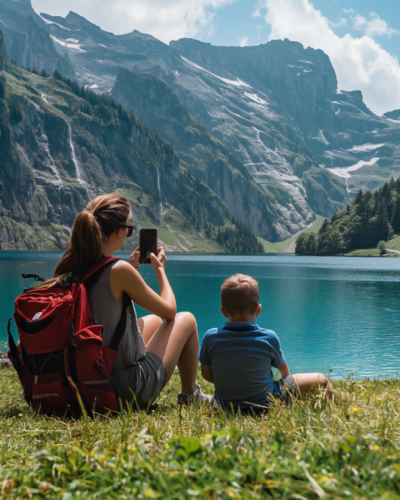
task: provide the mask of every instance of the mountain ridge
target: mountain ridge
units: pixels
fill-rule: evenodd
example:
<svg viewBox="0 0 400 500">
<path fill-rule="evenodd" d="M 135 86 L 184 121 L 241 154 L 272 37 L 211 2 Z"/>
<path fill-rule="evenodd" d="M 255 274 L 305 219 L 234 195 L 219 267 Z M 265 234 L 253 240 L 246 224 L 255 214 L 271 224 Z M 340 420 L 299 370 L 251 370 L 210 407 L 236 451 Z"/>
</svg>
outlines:
<svg viewBox="0 0 400 500">
<path fill-rule="evenodd" d="M 285 239 L 307 227 L 318 213 L 326 217 L 346 206 L 359 188 L 377 188 L 389 178 L 400 176 L 400 123 L 390 116 L 377 117 L 365 106 L 360 91 L 347 92 L 338 90 L 336 75 L 328 56 L 321 50 L 305 49 L 301 44 L 287 40 L 269 42 L 256 47 L 217 47 L 190 39 L 183 39 L 166 44 L 136 30 L 123 35 L 112 35 L 73 11 L 65 17 L 32 13 L 30 1 L 12 5 L 11 0 L 0 0 L 0 27 L 5 24 L 2 16 L 6 11 L 9 21 L 5 34 L 5 43 L 14 50 L 18 63 L 30 60 L 14 40 L 36 41 L 33 63 L 49 72 L 58 71 L 99 93 L 106 93 L 120 100 L 165 140 L 171 143 L 179 156 L 180 168 L 202 181 L 218 197 L 235 219 L 250 224 L 258 236 L 276 241 Z M 131 73 L 130 88 L 123 93 L 117 79 L 125 72 Z M 149 99 L 149 90 L 139 82 L 146 78 L 159 99 Z M 186 124 L 179 123 L 173 114 L 180 108 Z M 18 4 L 14 21 L 9 11 Z M 164 113 L 162 120 L 155 119 L 163 107 Z M 169 102 L 175 102 L 169 113 L 165 111 Z M 157 79 L 164 82 L 167 87 L 157 84 Z M 49 42 L 54 49 L 46 48 Z"/>
</svg>

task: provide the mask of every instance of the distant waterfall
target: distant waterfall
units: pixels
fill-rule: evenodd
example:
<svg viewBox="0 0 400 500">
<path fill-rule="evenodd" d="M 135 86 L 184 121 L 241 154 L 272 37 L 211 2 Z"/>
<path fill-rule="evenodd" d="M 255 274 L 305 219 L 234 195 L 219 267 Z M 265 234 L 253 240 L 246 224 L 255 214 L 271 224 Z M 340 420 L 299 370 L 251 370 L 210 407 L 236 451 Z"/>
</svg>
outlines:
<svg viewBox="0 0 400 500">
<path fill-rule="evenodd" d="M 61 225 L 64 225 L 64 219 L 62 206 L 61 199 L 61 194 L 62 182 L 60 178 L 59 191 L 59 197 L 60 211 L 61 221 Z"/>
<path fill-rule="evenodd" d="M 157 185 L 159 194 L 160 202 L 160 214 L 161 222 L 163 225 L 163 208 L 161 195 L 160 178 L 159 172 L 159 168 L 157 166 Z"/>
<path fill-rule="evenodd" d="M 64 218 L 61 199 L 61 191 L 63 186 L 63 182 L 60 174 L 58 169 L 50 152 L 48 138 L 44 131 L 42 136 L 44 140 L 44 148 L 48 156 L 50 164 L 50 168 L 51 168 L 54 174 L 57 179 L 58 191 L 58 196 L 60 208 L 60 215 L 61 225 L 64 225 Z"/>
<path fill-rule="evenodd" d="M 75 166 L 75 169 L 76 177 L 81 184 L 83 183 L 80 170 L 79 167 L 76 157 L 75 150 L 72 139 L 72 131 L 71 126 L 68 122 L 69 139 L 72 155 L 72 159 Z"/>
</svg>

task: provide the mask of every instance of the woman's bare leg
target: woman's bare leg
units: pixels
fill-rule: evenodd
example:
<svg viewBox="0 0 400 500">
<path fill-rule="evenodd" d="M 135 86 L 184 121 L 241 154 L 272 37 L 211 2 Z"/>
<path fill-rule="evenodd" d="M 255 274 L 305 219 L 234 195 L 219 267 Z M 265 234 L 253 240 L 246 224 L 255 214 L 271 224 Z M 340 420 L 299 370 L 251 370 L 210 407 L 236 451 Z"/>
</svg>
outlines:
<svg viewBox="0 0 400 500">
<path fill-rule="evenodd" d="M 162 319 L 155 315 L 147 315 L 138 319 L 138 324 L 144 340 L 146 346 L 158 328 L 163 324 Z"/>
<path fill-rule="evenodd" d="M 161 358 L 166 369 L 166 384 L 170 379 L 177 365 L 178 366 L 181 382 L 181 392 L 191 395 L 195 392 L 195 384 L 198 366 L 198 354 L 199 344 L 197 326 L 196 320 L 192 314 L 183 312 L 177 314 L 175 320 L 163 322 L 151 337 L 149 341 L 146 345 L 146 351 L 154 353 Z"/>
<path fill-rule="evenodd" d="M 292 375 L 302 395 L 307 394 L 311 391 L 317 387 L 321 387 L 326 388 L 326 397 L 329 399 L 333 399 L 334 392 L 328 378 L 321 373 L 304 373 Z"/>
</svg>

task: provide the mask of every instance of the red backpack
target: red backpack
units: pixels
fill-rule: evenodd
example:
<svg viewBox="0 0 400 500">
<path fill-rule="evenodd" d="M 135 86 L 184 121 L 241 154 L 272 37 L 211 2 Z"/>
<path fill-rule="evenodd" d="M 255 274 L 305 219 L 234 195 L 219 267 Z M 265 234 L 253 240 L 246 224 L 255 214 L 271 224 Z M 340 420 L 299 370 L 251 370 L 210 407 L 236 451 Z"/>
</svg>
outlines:
<svg viewBox="0 0 400 500">
<path fill-rule="evenodd" d="M 8 322 L 9 351 L 8 355 L 18 374 L 24 393 L 25 400 L 35 408 L 47 413 L 62 413 L 66 415 L 80 414 L 83 405 L 87 414 L 99 413 L 103 414 L 109 411 L 119 412 L 122 404 L 115 385 L 111 377 L 111 373 L 118 347 L 126 328 L 126 312 L 130 302 L 129 297 L 124 293 L 122 315 L 108 347 L 103 346 L 102 325 L 94 325 L 88 298 L 89 291 L 94 286 L 105 267 L 120 259 L 111 257 L 102 259 L 99 263 L 86 273 L 82 280 L 71 274 L 67 279 L 68 286 L 26 290 L 16 298 L 14 318 L 18 330 L 19 344 L 16 346 L 10 330 L 11 318 Z M 33 278 L 37 281 L 45 281 L 37 275 L 27 274 L 23 278 Z"/>
</svg>

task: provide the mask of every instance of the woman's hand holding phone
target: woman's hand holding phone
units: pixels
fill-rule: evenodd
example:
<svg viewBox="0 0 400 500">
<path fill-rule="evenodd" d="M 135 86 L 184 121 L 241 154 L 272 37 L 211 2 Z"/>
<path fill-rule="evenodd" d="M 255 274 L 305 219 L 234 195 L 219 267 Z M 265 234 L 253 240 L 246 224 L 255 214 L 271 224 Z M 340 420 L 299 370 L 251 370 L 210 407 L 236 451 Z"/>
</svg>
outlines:
<svg viewBox="0 0 400 500">
<path fill-rule="evenodd" d="M 164 270 L 166 265 L 167 259 L 164 248 L 162 247 L 157 247 L 157 256 L 153 253 L 150 254 L 151 263 L 153 267 L 153 268 L 156 273 L 161 270 Z"/>
<path fill-rule="evenodd" d="M 133 252 L 130 257 L 129 262 L 135 269 L 138 269 L 140 265 L 139 259 L 140 257 L 140 251 L 138 246 Z"/>
</svg>

